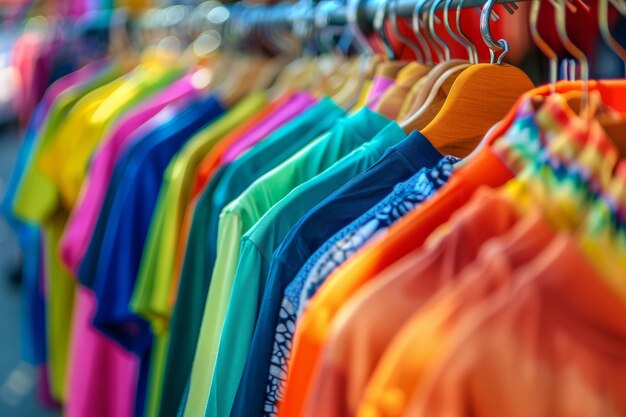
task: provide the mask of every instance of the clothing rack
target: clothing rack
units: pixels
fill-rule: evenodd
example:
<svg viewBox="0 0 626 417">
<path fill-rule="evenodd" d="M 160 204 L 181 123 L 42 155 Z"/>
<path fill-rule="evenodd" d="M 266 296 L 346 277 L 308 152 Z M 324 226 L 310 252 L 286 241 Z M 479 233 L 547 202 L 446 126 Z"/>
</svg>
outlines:
<svg viewBox="0 0 626 417">
<path fill-rule="evenodd" d="M 421 13 L 429 12 L 433 4 L 428 0 L 348 0 L 347 5 L 334 0 L 324 0 L 316 2 L 304 0 L 294 3 L 283 2 L 271 5 L 244 4 L 240 3 L 225 5 L 215 1 L 204 2 L 194 8 L 179 5 L 153 10 L 152 12 L 162 13 L 163 18 L 145 18 L 143 28 L 157 28 L 177 26 L 181 24 L 193 26 L 197 29 L 218 27 L 223 24 L 251 28 L 293 29 L 297 27 L 312 27 L 343 26 L 355 23 L 363 33 L 369 33 L 373 30 L 374 22 L 383 12 L 389 14 L 391 9 L 398 18 L 413 18 L 418 8 Z M 481 8 L 489 3 L 490 7 L 501 4 L 511 15 L 518 8 L 516 3 L 523 0 L 438 0 L 437 10 L 464 8 Z M 211 20 L 208 13 L 220 15 L 224 19 Z M 172 14 L 167 11 L 178 9 L 176 13 L 180 18 L 171 18 Z"/>
<path fill-rule="evenodd" d="M 426 11 L 432 6 L 428 0 L 398 0 L 394 1 L 368 0 L 350 0 L 348 5 L 341 4 L 331 0 L 316 2 L 281 3 L 270 6 L 246 5 L 237 4 L 229 7 L 231 18 L 235 18 L 246 15 L 249 23 L 261 26 L 286 24 L 292 25 L 297 22 L 314 23 L 324 17 L 326 25 L 344 25 L 348 23 L 356 16 L 356 20 L 361 24 L 367 22 L 372 22 L 380 11 L 381 3 L 394 8 L 398 17 L 409 18 L 414 15 L 417 7 L 421 6 L 421 11 Z M 446 1 L 440 1 L 436 7 L 439 11 L 445 8 L 456 9 L 460 3 L 462 8 L 484 7 L 488 0 L 453 0 L 446 6 Z M 516 1 L 504 0 L 494 0 L 493 4 L 502 4 L 510 13 L 517 8 Z"/>
</svg>

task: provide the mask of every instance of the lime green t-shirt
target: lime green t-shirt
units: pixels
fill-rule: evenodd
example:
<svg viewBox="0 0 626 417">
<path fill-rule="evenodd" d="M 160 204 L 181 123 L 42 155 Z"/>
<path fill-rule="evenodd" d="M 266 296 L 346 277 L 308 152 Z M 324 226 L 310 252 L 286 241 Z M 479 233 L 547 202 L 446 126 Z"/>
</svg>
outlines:
<svg viewBox="0 0 626 417">
<path fill-rule="evenodd" d="M 49 215 L 52 207 L 56 206 L 57 197 L 56 190 L 51 180 L 41 172 L 36 161 L 40 160 L 42 153 L 49 143 L 56 138 L 61 124 L 65 122 L 66 118 L 77 102 L 88 93 L 116 79 L 120 74 L 120 68 L 116 65 L 111 65 L 92 79 L 61 94 L 51 106 L 45 121 L 37 135 L 36 146 L 25 170 L 16 194 L 13 204 L 13 210 L 21 218 L 31 222 L 38 223 Z"/>
<path fill-rule="evenodd" d="M 331 131 L 311 143 L 280 165 L 267 173 L 256 181 L 240 196 L 226 207 L 220 215 L 220 222 L 218 232 L 218 251 L 205 308 L 191 375 L 189 393 L 183 416 L 188 417 L 204 415 L 211 385 L 219 341 L 230 296 L 239 256 L 240 240 L 246 231 L 251 227 L 275 204 L 283 198 L 294 188 L 322 172 L 357 147 L 368 141 L 390 122 L 386 118 L 368 109 L 364 109 L 349 118 L 341 119 Z"/>
</svg>

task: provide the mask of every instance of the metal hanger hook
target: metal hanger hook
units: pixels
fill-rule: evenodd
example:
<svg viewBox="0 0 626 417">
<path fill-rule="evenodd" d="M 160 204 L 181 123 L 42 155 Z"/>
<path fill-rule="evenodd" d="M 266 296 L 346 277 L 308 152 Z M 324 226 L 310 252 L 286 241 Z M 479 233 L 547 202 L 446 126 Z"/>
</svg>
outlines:
<svg viewBox="0 0 626 417">
<path fill-rule="evenodd" d="M 441 47 L 443 51 L 445 60 L 450 60 L 451 56 L 450 49 L 443 39 L 437 35 L 435 27 L 435 13 L 438 7 L 443 0 L 433 0 L 430 10 L 429 15 L 429 27 L 432 34 L 433 38 Z"/>
<path fill-rule="evenodd" d="M 374 52 L 366 37 L 360 28 L 358 22 L 358 18 L 359 8 L 361 0 L 348 0 L 347 3 L 346 15 L 347 21 L 349 27 L 353 33 L 357 42 L 360 46 L 365 52 L 365 55 L 373 55 Z"/>
<path fill-rule="evenodd" d="M 626 67 L 626 50 L 611 34 L 608 22 L 609 0 L 598 0 L 598 22 L 601 35 L 604 41 L 615 54 L 621 59 L 624 66 Z M 626 1 L 622 0 L 610 1 L 622 16 L 626 15 Z"/>
<path fill-rule="evenodd" d="M 556 92 L 556 84 L 558 76 L 558 57 L 556 53 L 541 36 L 538 29 L 538 19 L 542 0 L 533 0 L 531 3 L 531 8 L 529 16 L 529 21 L 531 36 L 533 41 L 538 48 L 549 60 L 549 81 L 552 93 Z"/>
<path fill-rule="evenodd" d="M 559 38 L 568 53 L 576 59 L 580 68 L 580 78 L 583 84 L 582 93 L 583 93 L 581 111 L 586 111 L 588 108 L 589 85 L 588 87 L 589 75 L 589 62 L 587 57 L 584 52 L 575 45 L 570 39 L 567 33 L 566 22 L 567 0 L 550 0 L 555 8 L 555 21 Z"/>
<path fill-rule="evenodd" d="M 401 41 L 405 43 L 414 53 L 416 58 L 419 62 L 424 62 L 424 55 L 419 45 L 418 45 L 410 39 L 401 34 L 398 25 L 398 15 L 397 11 L 399 2 L 399 0 L 391 0 L 389 6 L 389 14 L 391 21 L 392 28 L 396 37 Z"/>
<path fill-rule="evenodd" d="M 480 16 L 480 30 L 483 40 L 490 49 L 491 63 L 495 63 L 495 53 L 504 51 L 497 60 L 500 64 L 503 57 L 508 51 L 508 44 L 503 39 L 496 41 L 491 32 L 490 24 L 490 20 L 496 0 L 488 0 L 482 8 Z"/>
<path fill-rule="evenodd" d="M 420 26 L 419 5 L 420 1 L 425 1 L 423 0 L 419 0 L 415 7 L 413 11 L 412 18 L 411 22 L 413 31 L 420 42 L 422 46 L 424 54 L 426 64 L 431 65 L 433 64 L 433 58 L 429 43 L 428 42 L 421 33 Z"/>
<path fill-rule="evenodd" d="M 468 54 L 468 60 L 473 64 L 477 63 L 477 53 L 475 47 L 461 29 L 460 24 L 460 8 L 457 9 L 456 14 L 456 23 L 459 34 L 455 33 L 452 28 L 450 24 L 449 17 L 449 13 L 451 5 L 454 0 L 446 0 L 444 7 L 444 24 L 449 34 L 458 42 L 465 48 Z M 459 5 L 461 7 L 465 0 L 460 0 Z"/>
<path fill-rule="evenodd" d="M 414 30 L 419 31 L 419 26 L 423 9 L 430 0 L 418 0 L 415 7 L 413 15 L 413 20 Z M 434 49 L 438 59 L 438 62 L 444 62 L 444 58 L 443 51 L 439 47 L 439 46 L 433 38 L 432 33 L 428 30 L 429 28 L 427 24 L 424 29 L 428 45 L 429 44 Z"/>
<path fill-rule="evenodd" d="M 385 23 L 387 8 L 388 0 L 379 0 L 377 6 L 373 21 L 373 25 L 374 29 L 383 43 L 387 57 L 391 60 L 395 60 L 395 53 L 385 33 L 384 23 Z"/>
</svg>

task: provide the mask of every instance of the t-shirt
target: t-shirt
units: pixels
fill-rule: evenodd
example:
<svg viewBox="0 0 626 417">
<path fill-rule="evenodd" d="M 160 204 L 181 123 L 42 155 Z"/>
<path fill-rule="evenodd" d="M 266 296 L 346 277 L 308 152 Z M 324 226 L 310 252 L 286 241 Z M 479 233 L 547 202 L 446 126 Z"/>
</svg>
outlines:
<svg viewBox="0 0 626 417">
<path fill-rule="evenodd" d="M 357 147 L 369 140 L 388 123 L 387 119 L 367 109 L 363 109 L 355 115 L 339 121 L 331 131 L 308 145 L 283 163 L 267 173 L 252 184 L 242 195 L 225 207 L 220 216 L 220 223 L 218 235 L 218 251 L 204 312 L 204 316 L 191 375 L 189 397 L 185 410 L 185 416 L 194 416 L 205 412 L 221 331 L 239 255 L 240 238 L 264 213 L 296 186 L 318 174 Z"/>
<path fill-rule="evenodd" d="M 169 163 L 163 175 L 163 180 L 141 259 L 141 263 L 130 306 L 134 313 L 150 321 L 152 332 L 159 338 L 163 338 L 153 352 L 150 368 L 151 379 L 150 402 L 157 400 L 151 396 L 160 395 L 152 391 L 159 386 L 165 363 L 165 358 L 161 349 L 165 349 L 170 309 L 168 293 L 173 265 L 173 259 L 185 206 L 191 192 L 196 167 L 209 150 L 214 148 L 223 137 L 248 117 L 266 104 L 267 98 L 263 91 L 250 94 L 224 115 L 192 137 Z"/>
<path fill-rule="evenodd" d="M 98 306 L 94 320 L 95 326 L 129 350 L 140 353 L 149 347 L 151 338 L 147 323 L 135 315 L 130 311 L 129 304 L 134 286 L 146 236 L 162 181 L 163 173 L 171 158 L 186 143 L 188 139 L 222 113 L 222 108 L 215 98 L 211 97 L 196 103 L 186 111 L 186 118 L 177 118 L 178 123 L 162 135 L 153 135 L 149 140 L 143 139 L 141 152 L 136 152 L 126 166 L 111 207 L 98 258 L 94 288 L 98 301 Z"/>
<path fill-rule="evenodd" d="M 509 231 L 484 243 L 480 249 L 475 261 L 468 266 L 449 283 L 445 283 L 437 293 L 421 307 L 414 310 L 394 335 L 393 339 L 384 338 L 384 354 L 376 356 L 378 362 L 373 373 L 367 382 L 367 388 L 360 402 L 357 416 L 377 415 L 390 417 L 401 415 L 412 393 L 416 388 L 430 363 L 432 349 L 446 344 L 447 332 L 453 328 L 457 319 L 485 300 L 506 285 L 512 284 L 511 276 L 496 279 L 501 272 L 521 268 L 547 247 L 555 234 L 539 210 L 535 210 L 519 219 Z M 382 274 L 377 284 L 368 284 L 368 290 L 360 292 L 360 312 L 369 304 L 376 303 L 372 296 L 377 290 L 379 295 L 387 292 L 390 297 L 395 290 L 410 287 L 409 279 L 391 271 L 401 272 L 417 265 L 418 257 L 408 256 Z M 417 276 L 410 272 L 409 276 L 414 280 Z M 353 309 L 350 313 L 353 317 L 358 310 Z"/>
<path fill-rule="evenodd" d="M 286 290 L 282 305 L 289 310 L 294 310 L 294 321 L 302 312 L 319 287 L 331 273 L 357 251 L 409 212 L 436 193 L 448 180 L 452 172 L 453 164 L 460 160 L 452 156 L 445 156 L 436 166 L 431 169 L 424 168 L 408 180 L 395 186 L 393 191 L 376 205 L 333 236 L 320 247 L 306 262 Z"/>
<path fill-rule="evenodd" d="M 416 132 L 387 149 L 379 160 L 367 169 L 345 184 L 313 208 L 295 224 L 272 256 L 267 282 L 263 295 L 259 319 L 246 365 L 250 370 L 245 375 L 240 396 L 246 395 L 246 400 L 237 400 L 238 406 L 243 406 L 239 412 L 245 414 L 263 409 L 264 398 L 273 397 L 274 392 L 271 388 L 269 393 L 262 387 L 263 381 L 268 379 L 273 345 L 273 338 L 279 317 L 280 304 L 285 289 L 294 277 L 301 266 L 315 249 L 336 232 L 362 214 L 387 194 L 396 183 L 409 177 L 423 167 L 432 167 L 441 157 L 424 136 Z M 399 127 L 394 123 L 388 126 L 388 133 L 395 132 L 400 136 Z M 256 408 L 250 412 L 253 403 Z"/>
<path fill-rule="evenodd" d="M 438 289 L 439 285 L 450 280 L 466 266 L 474 260 L 479 249 L 486 240 L 509 230 L 519 217 L 513 208 L 506 200 L 490 206 L 488 198 L 478 198 L 475 204 L 470 203 L 473 210 L 469 210 L 458 218 L 453 216 L 450 221 L 454 226 L 447 240 L 441 240 L 435 249 L 417 263 L 421 268 L 413 277 L 425 275 L 432 278 L 423 280 L 412 280 L 415 285 L 414 291 L 407 293 L 406 297 L 412 300 L 405 303 L 398 299 L 398 306 L 387 306 L 389 317 L 389 326 L 372 342 L 376 343 L 390 337 L 388 333 L 397 330 L 403 318 L 420 305 Z M 366 378 L 372 371 L 375 361 L 364 354 L 360 370 L 359 378 L 349 381 L 347 375 L 341 375 L 342 368 L 332 369 L 338 372 L 329 376 L 329 384 L 341 391 L 334 397 L 324 391 L 323 395 L 329 402 L 327 411 L 333 415 L 354 415 L 360 399 L 358 392 L 362 391 L 366 381 L 360 378 Z M 320 369 L 320 356 L 310 358 L 318 363 L 310 364 L 314 370 L 306 381 L 302 380 L 303 384 L 300 388 L 308 392 L 314 384 L 316 371 Z M 330 318 L 329 327 L 339 319 L 338 315 L 350 301 L 365 289 L 361 288 L 338 309 L 336 315 Z M 396 275 L 394 268 L 402 268 L 402 274 L 407 275 L 407 270 L 402 264 L 393 264 L 385 273 L 391 269 L 390 274 Z M 377 345 L 363 348 L 361 353 L 371 353 L 382 348 Z M 331 335 L 330 327 L 327 335 L 321 346 L 326 347 Z M 304 413 L 307 403 L 305 398 L 301 412 Z M 378 279 L 378 275 L 370 279 L 370 283 Z M 313 309 L 316 298 L 310 303 Z M 362 334 L 365 339 L 369 333 Z"/>
<path fill-rule="evenodd" d="M 244 154 L 247 150 L 246 146 L 252 147 L 258 142 L 263 140 L 290 120 L 305 111 L 315 103 L 315 99 L 307 93 L 287 93 L 282 97 L 275 100 L 247 119 L 216 145 L 203 159 L 202 164 L 206 164 L 204 173 L 200 172 L 202 165 L 198 167 L 196 174 L 196 185 L 201 177 L 206 176 L 203 182 L 208 183 L 220 167 L 231 162 L 235 157 L 235 149 Z M 184 214 L 175 254 L 172 279 L 167 296 L 171 310 L 176 298 L 183 259 L 189 235 L 190 226 L 198 199 L 197 193 L 201 192 L 207 184 L 203 184 L 202 190 L 192 192 Z"/>
<path fill-rule="evenodd" d="M 600 275 L 580 252 L 574 236 L 563 232 L 533 262 L 518 270 L 501 270 L 499 276 L 513 275 L 512 279 L 522 285 L 505 287 L 487 302 L 461 319 L 455 327 L 452 343 L 437 352 L 420 387 L 412 392 L 404 415 L 491 416 L 566 416 L 576 412 L 585 415 L 623 415 L 626 411 L 626 400 L 622 394 L 626 381 L 626 350 L 623 341 L 626 334 L 626 307 L 622 297 L 607 286 Z"/>
<path fill-rule="evenodd" d="M 195 209 L 191 225 L 176 300 L 170 323 L 170 334 L 164 376 L 163 390 L 167 393 L 159 409 L 160 415 L 164 417 L 173 415 L 177 410 L 190 374 L 207 293 L 217 245 L 217 228 L 219 213 L 229 202 L 233 200 L 258 178 L 284 161 L 312 140 L 332 127 L 344 111 L 326 97 L 311 108 L 282 127 L 234 161 L 220 168 L 209 183 L 195 205 Z M 210 224 L 214 225 L 215 230 L 211 231 Z"/>
<path fill-rule="evenodd" d="M 76 289 L 72 323 L 67 382 L 69 395 L 64 405 L 64 414 L 71 417 L 79 417 L 87 415 L 97 417 L 106 417 L 113 415 L 124 417 L 134 417 L 135 407 L 141 407 L 142 399 L 137 392 L 140 362 L 139 358 L 97 330 L 92 323 L 96 305 L 95 296 L 91 290 L 79 285 Z"/>
<path fill-rule="evenodd" d="M 257 312 L 262 299 L 264 304 L 275 289 L 272 285 L 265 286 L 273 253 L 296 222 L 318 203 L 340 187 L 375 163 L 384 153 L 386 149 L 403 140 L 406 134 L 395 122 L 391 122 L 370 141 L 362 145 L 318 175 L 294 189 L 265 213 L 258 222 L 243 235 L 240 245 L 240 255 L 220 342 L 213 380 L 206 414 L 213 416 L 230 414 L 232 406 L 249 351 L 248 348 L 255 328 Z"/>
<path fill-rule="evenodd" d="M 123 176 L 124 171 L 132 158 L 145 147 L 144 141 L 148 142 L 157 140 L 160 135 L 167 136 L 176 132 L 178 124 L 187 124 L 185 120 L 192 117 L 190 108 L 177 113 L 175 106 L 169 106 L 164 109 L 145 124 L 132 133 L 133 137 L 125 151 L 120 154 L 115 164 L 95 226 L 84 255 L 77 270 L 78 280 L 84 286 L 93 289 L 98 265 L 98 260 L 112 205 Z"/>
<path fill-rule="evenodd" d="M 265 92 L 255 92 L 243 99 L 234 107 L 218 120 L 196 134 L 183 147 L 169 164 L 165 172 L 161 188 L 145 245 L 131 303 L 133 311 L 151 322 L 154 333 L 160 333 L 166 331 L 169 314 L 168 294 L 174 257 L 183 215 L 193 184 L 195 170 L 202 159 L 225 135 L 266 104 L 267 98 Z"/>
<path fill-rule="evenodd" d="M 387 347 L 411 315 L 420 310 L 441 290 L 460 283 L 465 270 L 476 261 L 482 248 L 489 242 L 510 233 L 519 223 L 518 207 L 501 197 L 479 190 L 470 203 L 453 216 L 447 226 L 450 232 L 422 250 L 410 254 L 390 267 L 363 288 L 343 306 L 333 321 L 328 342 L 314 376 L 305 415 L 354 416 L 360 403 L 368 381 Z M 532 247 L 511 254 L 510 264 L 522 265 L 528 261 L 549 242 L 553 234 L 544 219 L 543 227 L 531 228 L 524 224 L 524 232 L 537 231 L 530 239 Z M 359 358 L 358 363 L 351 362 L 347 356 Z"/>
</svg>

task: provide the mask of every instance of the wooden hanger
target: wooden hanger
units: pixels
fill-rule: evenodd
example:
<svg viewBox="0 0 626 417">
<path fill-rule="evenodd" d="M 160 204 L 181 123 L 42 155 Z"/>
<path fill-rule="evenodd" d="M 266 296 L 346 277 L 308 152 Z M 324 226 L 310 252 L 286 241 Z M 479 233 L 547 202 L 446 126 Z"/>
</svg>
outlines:
<svg viewBox="0 0 626 417">
<path fill-rule="evenodd" d="M 454 82 L 461 72 L 468 68 L 471 64 L 465 63 L 453 67 L 442 73 L 431 87 L 429 92 L 427 89 L 430 80 L 426 79 L 422 88 L 417 98 L 421 99 L 421 96 L 427 95 L 421 106 L 402 120 L 401 126 L 408 132 L 415 130 L 421 130 L 432 120 L 441 109 L 447 98 Z"/>
<path fill-rule="evenodd" d="M 310 90 L 319 96 L 324 96 L 331 95 L 341 86 L 339 82 L 336 84 L 330 80 L 335 76 L 340 77 L 345 77 L 342 73 L 348 71 L 348 67 L 344 66 L 349 62 L 345 58 L 336 54 L 327 54 L 314 58 L 315 65 L 313 67 L 312 83 Z"/>
<path fill-rule="evenodd" d="M 440 111 L 430 123 L 421 131 L 441 153 L 464 157 L 468 155 L 477 145 L 491 126 L 503 118 L 521 95 L 534 87 L 528 76 L 518 68 L 507 64 L 476 64 L 464 70 L 454 82 Z"/>
<path fill-rule="evenodd" d="M 270 59 L 264 67 L 260 70 L 258 75 L 254 83 L 252 88 L 253 90 L 260 89 L 268 89 L 272 84 L 278 77 L 282 70 L 289 62 L 287 57 L 283 56 L 277 56 Z"/>
<path fill-rule="evenodd" d="M 312 82 L 316 64 L 311 56 L 302 56 L 292 61 L 283 68 L 270 88 L 270 95 L 273 97 L 277 97 L 289 91 L 305 90 L 309 88 Z"/>
<path fill-rule="evenodd" d="M 408 119 L 418 111 L 425 103 L 431 91 L 439 79 L 451 69 L 468 64 L 468 61 L 460 59 L 451 59 L 453 60 L 443 62 L 436 65 L 431 69 L 423 82 L 422 86 L 415 86 L 408 94 L 402 106 L 406 109 L 403 113 L 407 114 L 404 119 Z"/>
<path fill-rule="evenodd" d="M 244 62 L 239 63 L 235 62 L 236 74 L 228 80 L 229 82 L 223 84 L 220 89 L 222 94 L 224 103 L 228 106 L 232 106 L 253 89 L 255 81 L 265 66 L 269 62 L 268 58 L 261 56 L 248 57 L 242 58 Z"/>
<path fill-rule="evenodd" d="M 334 101 L 344 108 L 348 109 L 352 107 L 357 100 L 361 91 L 366 78 L 365 70 L 367 69 L 369 57 L 364 56 L 355 61 L 341 90 L 339 91 L 332 97 Z"/>
<path fill-rule="evenodd" d="M 529 90 L 519 97 L 517 101 L 510 109 L 502 120 L 494 125 L 487 133 L 483 139 L 473 151 L 466 157 L 455 165 L 455 169 L 459 169 L 468 164 L 479 151 L 485 146 L 492 146 L 496 140 L 503 136 L 512 125 L 522 105 L 534 97 L 545 97 L 554 93 L 564 94 L 573 91 L 581 91 L 584 84 L 580 81 L 558 81 L 558 82 L 542 85 Z M 598 91 L 600 94 L 604 103 L 620 113 L 626 114 L 626 100 L 622 100 L 626 95 L 626 80 L 591 80 L 586 84 L 589 91 Z"/>
<path fill-rule="evenodd" d="M 358 72 L 360 58 L 359 56 L 348 59 L 342 57 L 338 59 L 339 64 L 323 78 L 318 88 L 320 89 L 321 95 L 335 98 L 348 86 L 354 81 L 354 75 L 359 73 Z"/>
<path fill-rule="evenodd" d="M 397 119 L 400 112 L 401 106 L 412 86 L 416 84 L 419 80 L 427 75 L 430 67 L 424 65 L 417 62 L 411 62 L 398 73 L 395 84 L 388 89 L 381 97 L 375 109 L 375 111 L 391 119 Z"/>
</svg>

